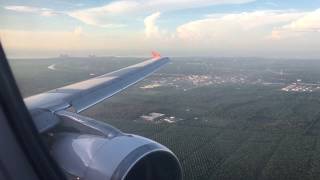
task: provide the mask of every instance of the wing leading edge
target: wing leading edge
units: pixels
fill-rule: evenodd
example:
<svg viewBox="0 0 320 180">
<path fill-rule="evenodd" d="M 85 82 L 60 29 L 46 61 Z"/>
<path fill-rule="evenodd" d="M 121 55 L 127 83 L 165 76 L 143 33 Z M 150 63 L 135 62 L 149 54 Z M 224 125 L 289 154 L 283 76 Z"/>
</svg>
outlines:
<svg viewBox="0 0 320 180">
<path fill-rule="evenodd" d="M 49 125 L 55 121 L 51 120 L 53 122 L 37 122 L 37 119 L 43 119 L 43 116 L 47 116 L 43 112 L 52 113 L 70 108 L 78 113 L 108 98 L 134 84 L 145 78 L 157 70 L 164 65 L 169 62 L 169 58 L 153 54 L 153 58 L 149 60 L 112 72 L 74 84 L 59 88 L 43 93 L 29 97 L 24 99 L 27 106 L 35 120 L 39 131 L 44 131 L 54 125 Z"/>
</svg>

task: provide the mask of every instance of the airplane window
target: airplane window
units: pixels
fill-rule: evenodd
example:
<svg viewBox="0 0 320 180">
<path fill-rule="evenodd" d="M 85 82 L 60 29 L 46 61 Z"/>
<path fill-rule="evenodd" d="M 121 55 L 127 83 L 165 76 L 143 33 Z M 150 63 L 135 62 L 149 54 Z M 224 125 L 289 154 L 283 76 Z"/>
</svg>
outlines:
<svg viewBox="0 0 320 180">
<path fill-rule="evenodd" d="M 0 2 L 0 38 L 19 87 L 36 126 L 57 163 L 70 179 L 101 179 L 107 177 L 111 179 L 183 179 L 187 180 L 218 179 L 320 179 L 320 174 L 320 72 L 320 2 L 308 0 L 302 2 L 285 0 L 281 1 L 247 0 L 188 0 L 182 1 L 152 0 L 106 0 L 92 1 L 86 0 L 32 1 L 28 2 L 17 0 L 10 2 Z"/>
</svg>

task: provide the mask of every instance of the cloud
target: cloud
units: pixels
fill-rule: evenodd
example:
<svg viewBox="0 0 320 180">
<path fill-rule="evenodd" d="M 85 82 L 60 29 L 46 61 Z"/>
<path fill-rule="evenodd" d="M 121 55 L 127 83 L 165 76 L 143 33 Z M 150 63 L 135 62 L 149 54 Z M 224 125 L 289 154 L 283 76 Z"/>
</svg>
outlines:
<svg viewBox="0 0 320 180">
<path fill-rule="evenodd" d="M 82 10 L 78 10 L 67 13 L 70 16 L 81 21 L 86 24 L 91 25 L 93 25 L 103 27 L 122 27 L 126 25 L 120 23 L 114 22 L 114 21 L 113 17 L 120 14 L 127 12 L 129 12 L 133 9 L 134 9 L 137 4 L 136 2 L 132 1 L 119 1 L 115 2 L 112 2 L 105 6 L 86 9 Z"/>
<path fill-rule="evenodd" d="M 179 49 L 188 52 L 198 54 L 204 53 L 226 55 L 266 55 L 277 55 L 281 54 L 292 55 L 302 53 L 310 52 L 314 53 L 320 44 L 319 17 L 319 10 L 308 12 L 304 12 L 293 10 L 262 10 L 258 11 L 226 14 L 210 14 L 201 19 L 188 22 L 177 27 L 175 32 L 163 34 L 161 28 L 155 23 L 160 14 L 154 13 L 146 18 L 148 26 L 145 24 L 146 36 L 150 38 L 149 42 L 157 42 L 149 45 L 160 47 L 169 47 L 172 49 Z M 287 37 L 289 38 L 276 41 L 270 37 L 272 33 L 275 36 Z M 152 38 L 163 39 L 169 36 L 173 38 L 162 41 L 152 41 Z M 294 32 L 299 33 L 300 37 L 296 38 L 287 36 Z M 309 48 L 305 48 L 307 43 Z"/>
<path fill-rule="evenodd" d="M 8 10 L 24 13 L 30 13 L 37 14 L 43 16 L 52 16 L 60 14 L 60 12 L 55 11 L 51 9 L 45 8 L 41 8 L 29 6 L 6 6 L 4 7 L 7 11 Z"/>
<path fill-rule="evenodd" d="M 123 31 L 113 31 L 112 33 L 92 28 L 87 28 L 91 31 L 87 35 L 81 27 L 77 27 L 73 30 L 66 32 L 37 32 L 15 31 L 6 30 L 2 31 L 1 38 L 4 43 L 12 48 L 25 49 L 31 48 L 36 51 L 39 49 L 76 49 L 83 51 L 90 49 L 113 50 L 130 50 L 134 49 L 144 52 L 150 49 L 155 49 L 176 53 L 195 55 L 203 54 L 208 55 L 216 54 L 221 55 L 248 55 L 252 56 L 285 54 L 286 56 L 297 54 L 307 55 L 312 53 L 319 56 L 320 38 L 320 9 L 312 11 L 284 10 L 261 10 L 246 12 L 219 14 L 211 14 L 205 15 L 201 18 L 177 26 L 175 30 L 167 31 L 158 24 L 162 14 L 168 11 L 190 8 L 196 8 L 204 4 L 209 5 L 220 3 L 242 3 L 250 1 L 196 0 L 179 0 L 175 1 L 163 0 L 119 0 L 100 7 L 85 9 L 63 13 L 84 22 L 83 23 L 100 27 L 124 27 L 127 21 L 138 17 L 145 16 L 144 21 L 144 32 L 137 30 L 127 29 Z M 7 6 L 5 9 L 23 13 L 32 13 L 44 16 L 59 13 L 51 9 L 22 6 Z M 53 43 L 47 45 L 43 45 L 43 41 L 49 41 Z M 139 46 L 136 46 L 136 42 L 139 42 Z"/>
<path fill-rule="evenodd" d="M 73 11 L 68 13 L 68 15 L 81 21 L 86 24 L 99 26 L 104 27 L 120 27 L 124 25 L 114 21 L 115 17 L 119 19 L 130 19 L 131 14 L 142 14 L 155 12 L 160 11 L 169 11 L 183 9 L 191 8 L 204 7 L 212 5 L 223 4 L 236 4 L 247 3 L 255 0 L 178 0 L 174 1 L 170 0 L 122 0 L 118 1 L 114 1 L 103 6 Z"/>
<path fill-rule="evenodd" d="M 208 15 L 207 18 L 193 21 L 187 23 L 182 25 L 177 28 L 178 37 L 182 39 L 202 40 L 223 39 L 229 39 L 233 41 L 241 39 L 246 39 L 250 40 L 254 37 L 263 37 L 263 33 L 267 33 L 271 31 L 272 27 L 279 25 L 279 24 L 288 23 L 304 15 L 304 13 L 297 12 L 293 11 L 277 11 L 267 10 L 265 11 L 243 12 L 242 13 L 230 14 Z"/>
<path fill-rule="evenodd" d="M 140 5 L 139 9 L 142 9 L 152 11 L 158 10 L 165 11 L 169 11 L 185 9 L 189 9 L 216 5 L 225 4 L 242 4 L 252 2 L 256 0 L 174 0 L 176 1 L 168 0 L 142 0 L 144 1 L 139 1 L 137 2 L 141 2 Z"/>
<path fill-rule="evenodd" d="M 276 27 L 272 32 L 271 37 L 273 39 L 279 39 L 293 37 L 301 36 L 312 33 L 320 33 L 320 8 L 316 10 L 311 12 L 306 12 L 300 17 L 291 22 L 280 27 Z"/>
<path fill-rule="evenodd" d="M 24 6 L 6 6 L 5 9 L 19 12 L 30 12 L 34 13 L 39 11 L 39 9 L 34 7 Z"/>
<path fill-rule="evenodd" d="M 151 14 L 152 15 L 146 17 L 144 20 L 145 29 L 145 33 L 146 37 L 150 38 L 151 37 L 156 37 L 160 36 L 160 34 L 158 26 L 156 24 L 156 20 L 160 17 L 161 13 L 159 12 L 158 12 Z"/>
<path fill-rule="evenodd" d="M 84 9 L 77 10 L 69 12 L 58 12 L 51 9 L 34 7 L 28 6 L 6 6 L 5 9 L 24 13 L 31 13 L 38 14 L 42 16 L 51 16 L 59 14 L 65 14 L 82 22 L 86 24 L 91 25 L 102 27 L 113 28 L 123 27 L 127 25 L 118 21 L 124 21 L 130 19 L 132 15 L 142 14 L 155 12 L 160 11 L 171 11 L 175 10 L 193 8 L 204 7 L 212 5 L 225 4 L 237 4 L 248 3 L 256 0 L 174 0 L 176 1 L 168 0 L 120 0 L 118 1 L 113 1 L 107 4 L 102 6 Z"/>
</svg>

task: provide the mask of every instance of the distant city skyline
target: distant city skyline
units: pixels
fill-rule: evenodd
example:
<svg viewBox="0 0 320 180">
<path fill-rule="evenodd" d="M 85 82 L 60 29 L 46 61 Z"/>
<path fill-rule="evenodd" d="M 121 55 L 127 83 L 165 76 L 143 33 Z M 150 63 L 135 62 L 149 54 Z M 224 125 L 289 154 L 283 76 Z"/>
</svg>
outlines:
<svg viewBox="0 0 320 180">
<path fill-rule="evenodd" d="M 72 56 L 86 56 L 90 55 L 105 56 L 111 55 L 128 56 L 147 56 L 153 49 L 167 56 L 220 56 L 306 58 L 320 58 L 320 0 L 314 0 L 299 1 L 295 0 L 178 0 L 174 1 L 168 0 L 71 0 L 34 0 L 28 1 L 15 0 L 8 2 L 0 1 L 0 38 L 8 57 L 50 57 L 65 54 Z"/>
</svg>

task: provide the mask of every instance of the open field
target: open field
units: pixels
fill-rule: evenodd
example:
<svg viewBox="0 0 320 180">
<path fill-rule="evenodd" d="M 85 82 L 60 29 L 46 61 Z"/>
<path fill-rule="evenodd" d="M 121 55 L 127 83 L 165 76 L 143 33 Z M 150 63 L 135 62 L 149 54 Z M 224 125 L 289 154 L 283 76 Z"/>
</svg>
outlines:
<svg viewBox="0 0 320 180">
<path fill-rule="evenodd" d="M 205 180 L 210 179 L 264 179 L 320 179 L 320 61 L 314 60 L 288 60 L 249 58 L 173 58 L 172 62 L 159 72 L 140 83 L 84 112 L 84 114 L 109 123 L 125 132 L 138 134 L 155 140 L 165 145 L 177 154 L 183 166 L 185 179 Z M 102 74 L 141 61 L 139 58 L 125 58 L 107 57 L 105 58 L 62 58 L 40 59 L 16 59 L 10 61 L 23 95 L 28 96 Z M 159 113 L 164 114 L 164 118 L 156 121 L 145 121 L 140 117 L 151 113 Z M 298 88 L 285 88 L 293 84 Z M 173 121 L 164 121 L 169 118 Z"/>
</svg>

